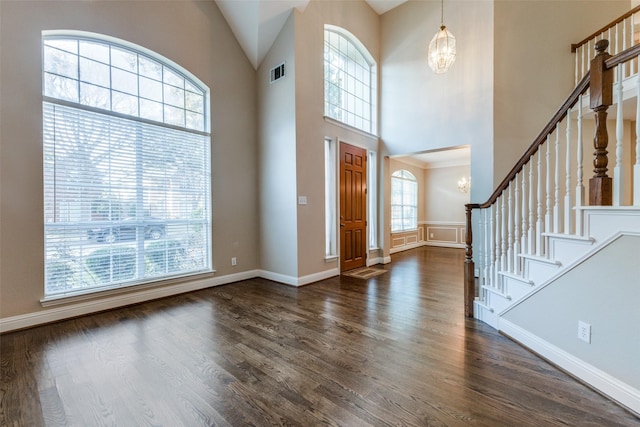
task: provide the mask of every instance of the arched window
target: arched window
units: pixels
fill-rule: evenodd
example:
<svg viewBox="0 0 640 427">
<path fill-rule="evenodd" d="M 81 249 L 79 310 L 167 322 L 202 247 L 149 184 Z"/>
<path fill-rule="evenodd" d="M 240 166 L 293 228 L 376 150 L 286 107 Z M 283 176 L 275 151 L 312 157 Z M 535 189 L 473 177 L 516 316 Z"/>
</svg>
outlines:
<svg viewBox="0 0 640 427">
<path fill-rule="evenodd" d="M 372 134 L 376 134 L 376 88 L 377 82 L 375 61 L 360 42 L 351 34 L 345 30 L 337 27 L 325 25 L 324 48 L 325 112 L 326 116 Z"/>
<path fill-rule="evenodd" d="M 43 141 L 45 264 L 45 297 L 56 297 L 198 273 L 211 269 L 209 89 L 196 78 L 178 65 L 146 49 L 118 39 L 85 32 L 43 32 Z"/>
<path fill-rule="evenodd" d="M 400 170 L 393 173 L 391 177 L 391 232 L 398 232 L 416 229 L 418 212 L 417 206 L 418 200 L 418 194 L 417 181 L 414 175 L 408 171 L 404 170 Z"/>
</svg>

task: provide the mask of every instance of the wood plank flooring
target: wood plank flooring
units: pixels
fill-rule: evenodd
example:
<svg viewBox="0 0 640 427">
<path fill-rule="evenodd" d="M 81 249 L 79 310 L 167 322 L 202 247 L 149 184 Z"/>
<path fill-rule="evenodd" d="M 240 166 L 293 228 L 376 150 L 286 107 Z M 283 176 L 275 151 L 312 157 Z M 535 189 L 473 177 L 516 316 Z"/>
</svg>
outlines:
<svg viewBox="0 0 640 427">
<path fill-rule="evenodd" d="M 463 251 L 455 249 L 425 247 L 395 254 L 386 274 L 365 280 L 341 276 L 296 289 L 258 278 L 0 336 L 0 426 L 252 426 L 284 425 L 389 426 L 640 426 L 639 419 L 480 322 L 463 317 L 462 271 Z"/>
</svg>

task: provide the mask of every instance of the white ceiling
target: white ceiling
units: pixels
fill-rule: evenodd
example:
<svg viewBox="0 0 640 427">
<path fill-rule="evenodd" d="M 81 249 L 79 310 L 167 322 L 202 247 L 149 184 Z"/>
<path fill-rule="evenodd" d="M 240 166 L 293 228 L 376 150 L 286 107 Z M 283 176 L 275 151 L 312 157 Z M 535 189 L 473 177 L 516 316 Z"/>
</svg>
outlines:
<svg viewBox="0 0 640 427">
<path fill-rule="evenodd" d="M 470 146 L 464 146 L 448 149 L 431 151 L 404 156 L 399 156 L 394 158 L 426 169 L 444 167 L 463 166 L 470 165 Z"/>
<path fill-rule="evenodd" d="M 251 63 L 257 69 L 274 42 L 286 21 L 292 9 L 297 8 L 300 12 L 304 11 L 310 0 L 215 0 L 219 8 Z M 364 0 L 380 15 L 408 0 Z M 352 1 L 350 0 L 334 0 L 338 1 Z"/>
</svg>

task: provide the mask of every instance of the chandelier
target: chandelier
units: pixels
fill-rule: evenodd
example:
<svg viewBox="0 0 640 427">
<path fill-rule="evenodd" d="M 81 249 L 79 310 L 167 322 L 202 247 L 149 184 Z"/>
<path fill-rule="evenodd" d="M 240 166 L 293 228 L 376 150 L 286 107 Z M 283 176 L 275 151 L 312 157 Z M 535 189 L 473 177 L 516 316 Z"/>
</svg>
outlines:
<svg viewBox="0 0 640 427">
<path fill-rule="evenodd" d="M 434 36 L 429 44 L 428 55 L 428 63 L 430 68 L 437 74 L 442 74 L 449 70 L 455 61 L 456 55 L 456 43 L 455 38 L 450 31 L 447 30 L 443 20 L 444 13 L 443 0 L 441 0 L 441 26 L 439 31 Z"/>
<path fill-rule="evenodd" d="M 457 185 L 460 192 L 465 193 L 469 192 L 471 184 L 470 179 L 471 178 L 469 178 L 464 177 L 459 180 L 458 181 Z"/>
</svg>

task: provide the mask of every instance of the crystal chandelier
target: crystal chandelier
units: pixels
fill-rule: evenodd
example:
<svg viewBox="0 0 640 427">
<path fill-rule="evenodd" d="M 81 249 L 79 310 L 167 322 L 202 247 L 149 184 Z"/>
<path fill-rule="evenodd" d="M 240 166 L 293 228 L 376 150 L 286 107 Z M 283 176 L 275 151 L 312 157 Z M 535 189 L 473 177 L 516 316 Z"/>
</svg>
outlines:
<svg viewBox="0 0 640 427">
<path fill-rule="evenodd" d="M 428 63 L 430 68 L 437 74 L 446 73 L 455 61 L 456 55 L 456 43 L 455 38 L 450 31 L 447 30 L 443 20 L 444 13 L 443 0 L 441 0 L 441 25 L 440 29 L 435 35 L 429 44 L 428 55 Z"/>
</svg>

